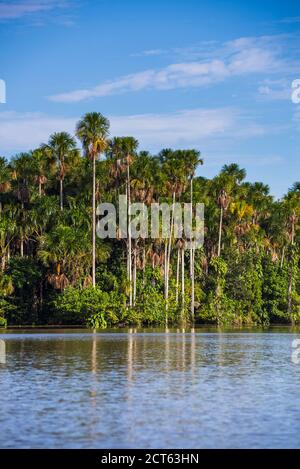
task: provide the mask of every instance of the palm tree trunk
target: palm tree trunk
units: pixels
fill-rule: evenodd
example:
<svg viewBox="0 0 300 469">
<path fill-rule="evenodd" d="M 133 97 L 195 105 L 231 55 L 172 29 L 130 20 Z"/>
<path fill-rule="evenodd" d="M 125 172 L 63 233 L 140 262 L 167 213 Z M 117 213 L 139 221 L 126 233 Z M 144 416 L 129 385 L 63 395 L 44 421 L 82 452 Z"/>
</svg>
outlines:
<svg viewBox="0 0 300 469">
<path fill-rule="evenodd" d="M 191 318 L 192 324 L 194 321 L 194 316 L 195 298 L 195 284 L 194 267 L 195 249 L 192 249 L 191 254 L 192 269 L 191 286 L 192 287 L 191 290 Z"/>
<path fill-rule="evenodd" d="M 290 271 L 289 275 L 288 288 L 288 314 L 292 313 L 291 312 L 292 306 L 292 275 Z"/>
<path fill-rule="evenodd" d="M 63 180 L 64 179 L 60 178 L 60 210 L 63 210 Z"/>
<path fill-rule="evenodd" d="M 146 259 L 146 254 L 145 241 L 144 239 L 143 252 L 143 286 L 145 283 L 145 275 Z"/>
<path fill-rule="evenodd" d="M 129 304 L 131 308 L 132 306 L 132 259 L 131 254 L 132 256 L 131 239 L 131 202 L 130 183 L 130 179 L 129 164 L 127 164 L 127 184 L 128 206 L 128 261 L 129 283 Z"/>
<path fill-rule="evenodd" d="M 280 266 L 281 269 L 283 266 L 284 260 L 285 250 L 285 246 L 283 246 L 282 251 Z"/>
<path fill-rule="evenodd" d="M 193 205 L 192 207 L 193 201 L 193 179 L 191 176 L 191 180 L 190 197 L 190 207 L 191 225 L 191 234 L 192 236 L 193 223 L 192 225 L 193 215 Z M 190 239 L 191 246 L 190 247 L 190 276 L 192 279 L 192 254 L 193 250 L 192 243 L 192 239 Z"/>
<path fill-rule="evenodd" d="M 171 220 L 170 232 L 169 237 L 167 251 L 166 275 L 166 280 L 165 278 L 166 284 L 165 292 L 166 308 L 166 327 L 168 324 L 168 307 L 169 287 L 169 283 L 170 263 L 171 250 L 173 231 L 174 219 L 175 199 L 175 192 L 173 192 L 173 193 Z"/>
<path fill-rule="evenodd" d="M 164 248 L 164 282 L 165 300 L 167 296 L 167 266 L 168 248 L 168 242 L 166 238 Z"/>
<path fill-rule="evenodd" d="M 92 284 L 95 289 L 96 283 L 96 158 L 94 154 L 93 156 L 93 178 L 92 199 L 92 231 L 93 229 L 92 238 Z"/>
<path fill-rule="evenodd" d="M 137 248 L 135 245 L 134 250 L 134 257 L 133 274 L 133 306 L 135 306 L 136 298 L 136 287 L 137 269 Z"/>
<path fill-rule="evenodd" d="M 194 240 L 192 240 L 192 236 L 191 235 L 190 244 L 191 242 L 190 255 L 190 266 L 191 286 L 191 319 L 193 323 L 194 321 L 194 292 L 195 288 L 194 275 L 194 257 L 195 251 L 193 247 L 193 244 Z M 193 215 L 193 176 L 191 179 L 191 195 L 190 199 L 191 209 L 191 233 L 192 235 L 193 223 L 192 225 Z"/>
<path fill-rule="evenodd" d="M 180 262 L 180 251 L 178 247 L 177 252 L 177 261 L 176 278 L 176 305 L 178 305 L 179 286 L 179 280 Z"/>
<path fill-rule="evenodd" d="M 223 209 L 221 206 L 220 213 L 220 217 L 219 228 L 219 232 L 218 249 L 218 257 L 220 257 L 221 249 L 221 243 L 222 229 L 223 213 Z"/>
<path fill-rule="evenodd" d="M 20 246 L 20 255 L 23 259 L 24 255 L 24 240 L 23 235 L 21 235 Z"/>
<path fill-rule="evenodd" d="M 184 247 L 182 247 L 181 252 L 181 278 L 182 296 L 182 316 L 181 318 L 183 321 L 184 317 L 185 299 L 185 279 L 184 274 L 185 274 L 184 255 Z"/>
</svg>

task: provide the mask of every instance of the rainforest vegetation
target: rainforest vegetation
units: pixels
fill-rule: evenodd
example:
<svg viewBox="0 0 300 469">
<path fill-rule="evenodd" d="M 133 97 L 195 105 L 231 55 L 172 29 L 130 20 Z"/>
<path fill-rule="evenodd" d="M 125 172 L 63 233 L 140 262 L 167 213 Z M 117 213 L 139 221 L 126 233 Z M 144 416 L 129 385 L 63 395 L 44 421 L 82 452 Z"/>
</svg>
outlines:
<svg viewBox="0 0 300 469">
<path fill-rule="evenodd" d="M 300 282 L 299 249 L 300 183 L 296 182 L 281 200 L 276 200 L 270 195 L 268 186 L 260 182 L 246 182 L 246 172 L 236 164 L 225 165 L 216 177 L 208 179 L 201 176 L 202 159 L 196 149 L 179 150 L 163 149 L 156 156 L 138 149 L 138 142 L 132 137 L 110 137 L 108 120 L 99 113 L 88 113 L 78 122 L 73 136 L 65 132 L 54 133 L 39 147 L 27 153 L 20 153 L 10 159 L 0 158 L 0 325 L 51 324 L 87 325 L 94 328 L 123 325 L 158 325 L 187 323 L 248 324 L 295 323 L 300 320 Z M 98 239 L 95 233 L 97 204 L 102 201 L 118 204 L 118 194 L 126 194 L 129 204 L 137 200 L 148 206 L 153 202 L 202 202 L 205 206 L 205 235 L 203 249 L 188 249 L 185 239 L 175 239 L 172 235 L 155 239 Z"/>
</svg>

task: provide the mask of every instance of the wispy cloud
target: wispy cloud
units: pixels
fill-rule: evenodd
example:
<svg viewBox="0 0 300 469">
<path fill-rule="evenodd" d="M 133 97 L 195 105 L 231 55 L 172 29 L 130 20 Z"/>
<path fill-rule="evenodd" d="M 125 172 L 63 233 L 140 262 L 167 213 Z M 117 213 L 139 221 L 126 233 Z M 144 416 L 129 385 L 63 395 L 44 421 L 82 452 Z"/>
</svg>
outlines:
<svg viewBox="0 0 300 469">
<path fill-rule="evenodd" d="M 258 88 L 258 93 L 260 98 L 266 100 L 270 101 L 287 100 L 291 100 L 291 81 L 284 79 L 280 79 L 276 80 L 264 79 Z"/>
<path fill-rule="evenodd" d="M 15 19 L 20 18 L 26 15 L 42 12 L 46 12 L 54 9 L 68 7 L 69 2 L 65 0 L 20 0 L 18 1 L 0 1 L 0 20 L 11 20 Z"/>
<path fill-rule="evenodd" d="M 146 89 L 168 90 L 178 88 L 200 87 L 224 81 L 230 77 L 252 74 L 269 73 L 277 72 L 287 67 L 287 63 L 280 55 L 280 48 L 275 39 L 270 37 L 263 37 L 259 38 L 242 38 L 224 43 L 222 47 L 218 47 L 214 53 L 210 52 L 209 56 L 204 60 L 184 61 L 171 64 L 159 69 L 149 69 L 120 77 L 116 79 L 102 83 L 94 87 L 86 89 L 79 89 L 54 95 L 49 97 L 52 101 L 61 102 L 77 102 L 93 98 L 128 92 L 138 91 Z"/>
<path fill-rule="evenodd" d="M 158 56 L 169 53 L 168 49 L 148 49 L 150 50 L 145 50 L 140 52 L 132 53 L 131 56 L 133 57 L 137 57 Z"/>
<path fill-rule="evenodd" d="M 133 135 L 140 141 L 141 147 L 155 151 L 164 146 L 173 146 L 184 147 L 193 145 L 198 146 L 211 140 L 234 138 L 235 140 L 264 135 L 266 129 L 239 110 L 231 107 L 223 108 L 183 110 L 170 113 L 144 114 L 117 116 L 109 116 L 111 124 L 111 135 Z M 41 142 L 46 141 L 51 133 L 64 130 L 73 134 L 78 117 L 70 118 L 51 116 L 40 113 L 20 113 L 7 111 L 0 113 L 0 154 L 4 154 L 19 151 L 25 151 L 38 146 Z"/>
<path fill-rule="evenodd" d="M 291 17 L 286 17 L 278 21 L 279 23 L 288 24 L 293 24 L 300 23 L 300 16 L 295 16 Z"/>
</svg>

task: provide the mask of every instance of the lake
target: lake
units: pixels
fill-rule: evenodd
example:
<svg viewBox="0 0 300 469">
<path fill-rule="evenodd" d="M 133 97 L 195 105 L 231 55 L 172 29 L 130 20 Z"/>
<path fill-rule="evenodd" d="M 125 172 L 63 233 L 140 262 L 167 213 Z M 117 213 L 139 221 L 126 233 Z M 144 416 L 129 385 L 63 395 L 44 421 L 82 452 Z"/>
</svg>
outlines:
<svg viewBox="0 0 300 469">
<path fill-rule="evenodd" d="M 300 338 L 300 329 L 278 328 L 263 330 L 220 331 L 216 329 L 198 328 L 195 332 L 143 330 L 125 330 L 96 333 L 84 330 L 1 330 L 0 335 L 1 346 L 0 359 L 0 448 L 270 448 L 300 448 L 300 365 L 292 361 L 292 341 Z"/>
</svg>

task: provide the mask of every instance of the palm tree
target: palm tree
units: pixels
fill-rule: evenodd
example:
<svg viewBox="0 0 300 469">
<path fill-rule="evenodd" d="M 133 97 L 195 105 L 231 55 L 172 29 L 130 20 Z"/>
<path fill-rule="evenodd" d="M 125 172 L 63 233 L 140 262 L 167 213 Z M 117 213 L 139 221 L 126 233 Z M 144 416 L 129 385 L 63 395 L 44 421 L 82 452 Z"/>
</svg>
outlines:
<svg viewBox="0 0 300 469">
<path fill-rule="evenodd" d="M 109 129 L 109 121 L 101 113 L 94 112 L 85 114 L 83 118 L 78 123 L 76 127 L 76 135 L 81 140 L 85 154 L 92 162 L 93 173 L 92 184 L 92 285 L 96 287 L 96 160 L 99 155 L 104 152 L 107 147 L 107 141 Z"/>
<path fill-rule="evenodd" d="M 185 150 L 186 158 L 186 169 L 187 175 L 190 179 L 190 191 L 191 229 L 192 232 L 193 226 L 192 222 L 193 218 L 193 182 L 197 166 L 200 164 L 203 165 L 203 159 L 200 158 L 200 152 L 193 150 Z M 195 296 L 195 264 L 194 260 L 195 256 L 195 249 L 193 246 L 192 234 L 191 236 L 190 243 L 190 274 L 192 287 L 191 296 L 191 319 L 193 323 L 194 321 Z"/>
<path fill-rule="evenodd" d="M 7 192 L 11 189 L 11 173 L 8 166 L 6 159 L 2 157 L 0 157 L 0 215 L 2 211 L 2 201 L 1 194 L 3 194 Z"/>
<path fill-rule="evenodd" d="M 38 184 L 38 192 L 40 198 L 44 192 L 44 187 L 47 182 L 47 175 L 53 172 L 54 167 L 55 163 L 55 159 L 47 147 L 45 145 L 35 149 L 32 153 L 33 164 L 35 176 L 34 177 L 35 182 Z"/>
<path fill-rule="evenodd" d="M 72 161 L 78 154 L 76 147 L 76 141 L 71 135 L 66 132 L 59 132 L 57 133 L 53 133 L 50 137 L 48 143 L 41 146 L 42 151 L 49 155 L 49 158 L 54 158 L 57 163 L 58 167 L 59 178 L 60 186 L 60 209 L 63 210 L 64 200 L 63 185 L 67 170 L 69 166 Z"/>
<path fill-rule="evenodd" d="M 126 183 L 127 205 L 127 213 L 128 217 L 127 224 L 127 276 L 129 284 L 129 306 L 132 307 L 134 303 L 136 288 L 136 274 L 137 252 L 137 242 L 134 246 L 133 265 L 132 267 L 132 250 L 131 227 L 131 189 L 130 168 L 134 161 L 134 160 L 138 146 L 138 141 L 134 138 L 130 136 L 126 136 L 122 137 L 114 137 L 109 144 L 109 149 L 108 153 L 112 160 L 115 161 L 113 174 L 114 173 L 117 179 L 119 179 L 122 171 L 126 171 Z"/>
</svg>

